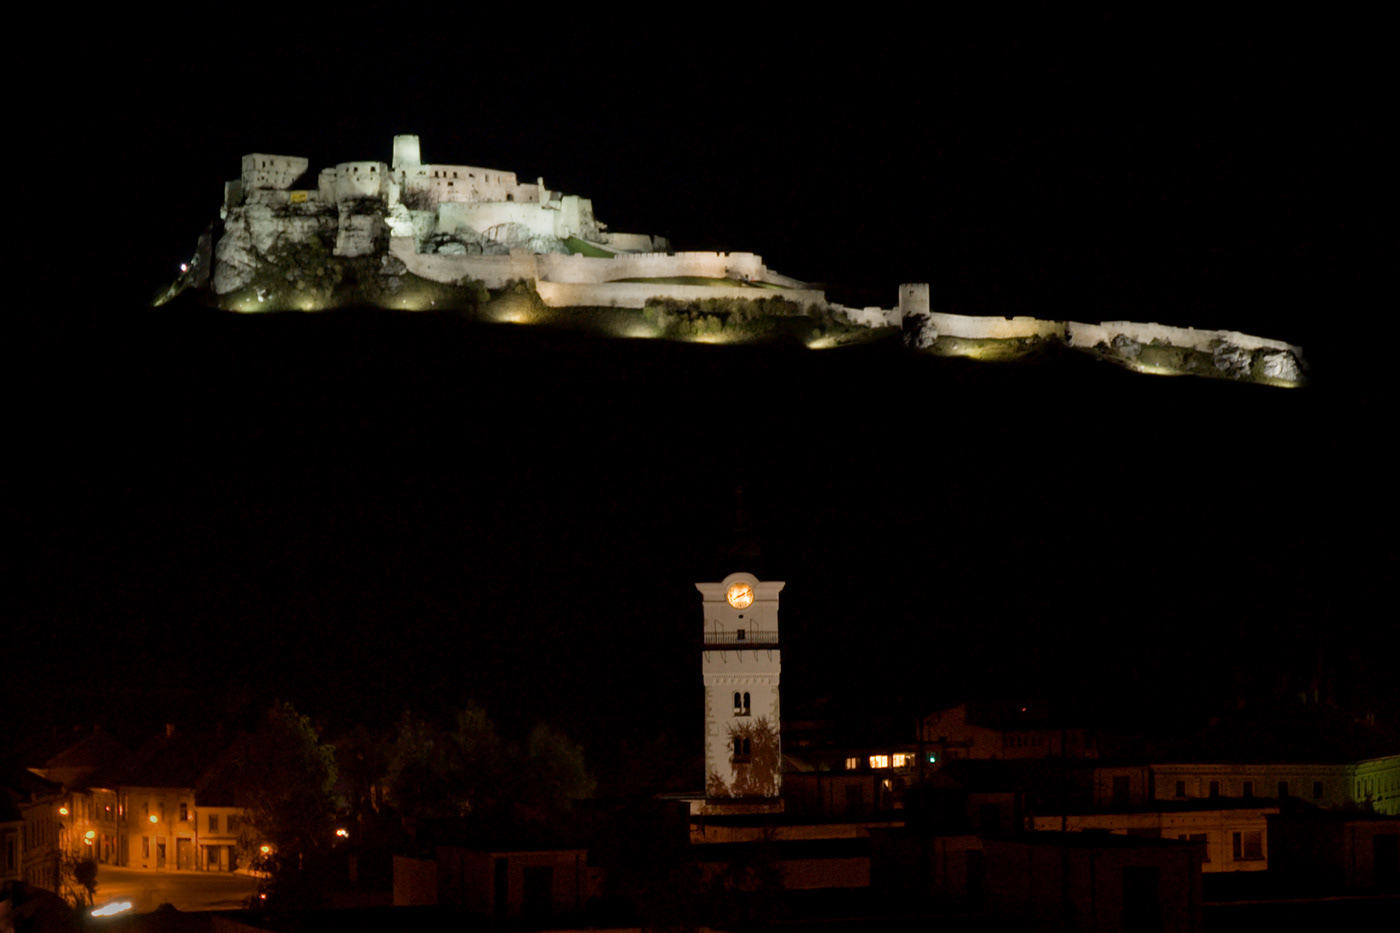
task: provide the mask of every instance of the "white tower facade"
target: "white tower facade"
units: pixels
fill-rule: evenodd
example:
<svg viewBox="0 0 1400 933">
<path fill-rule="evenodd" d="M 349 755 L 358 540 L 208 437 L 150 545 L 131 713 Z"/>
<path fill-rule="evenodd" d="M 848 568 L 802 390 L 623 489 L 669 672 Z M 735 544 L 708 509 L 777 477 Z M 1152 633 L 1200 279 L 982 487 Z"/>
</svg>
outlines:
<svg viewBox="0 0 1400 933">
<path fill-rule="evenodd" d="M 760 580 L 748 573 L 734 573 L 717 583 L 696 583 L 703 598 L 704 620 L 702 668 L 705 692 L 705 737 L 706 796 L 710 799 L 778 797 L 781 789 L 781 766 L 779 690 L 781 663 L 778 633 L 778 597 L 785 583 Z"/>
</svg>

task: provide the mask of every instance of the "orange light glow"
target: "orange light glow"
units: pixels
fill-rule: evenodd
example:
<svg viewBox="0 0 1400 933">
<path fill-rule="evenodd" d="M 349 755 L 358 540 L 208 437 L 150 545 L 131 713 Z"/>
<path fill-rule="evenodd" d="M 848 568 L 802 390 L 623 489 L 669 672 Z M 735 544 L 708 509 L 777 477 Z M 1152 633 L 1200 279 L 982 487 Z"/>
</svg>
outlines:
<svg viewBox="0 0 1400 933">
<path fill-rule="evenodd" d="M 263 845 L 260 849 L 261 854 L 265 856 L 266 855 L 270 854 L 272 848 L 268 845 Z"/>
<path fill-rule="evenodd" d="M 886 768 L 890 767 L 890 759 L 888 755 L 871 755 L 869 758 L 870 768 Z"/>
<path fill-rule="evenodd" d="M 69 813 L 69 808 L 65 806 L 61 806 L 58 811 L 60 815 L 67 816 Z"/>
<path fill-rule="evenodd" d="M 149 817 L 149 821 L 152 823 L 158 823 L 158 816 L 152 813 Z"/>
<path fill-rule="evenodd" d="M 90 843 L 95 837 L 95 831 L 90 830 L 85 833 L 85 837 Z"/>
<path fill-rule="evenodd" d="M 343 838 L 348 838 L 349 833 L 347 829 L 342 828 L 336 829 L 336 836 Z"/>
</svg>

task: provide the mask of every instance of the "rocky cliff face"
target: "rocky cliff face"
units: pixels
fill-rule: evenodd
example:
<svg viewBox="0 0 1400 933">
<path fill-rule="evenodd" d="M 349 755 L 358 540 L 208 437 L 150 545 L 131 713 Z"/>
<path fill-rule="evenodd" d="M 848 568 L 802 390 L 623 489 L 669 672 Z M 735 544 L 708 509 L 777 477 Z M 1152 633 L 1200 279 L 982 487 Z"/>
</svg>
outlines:
<svg viewBox="0 0 1400 933">
<path fill-rule="evenodd" d="M 265 204 L 251 204 L 229 209 L 222 233 L 214 250 L 214 268 L 212 286 L 216 294 L 225 295 L 250 286 L 261 271 L 283 265 L 295 254 L 320 250 L 327 244 L 337 242 L 338 215 L 325 212 L 296 211 L 290 205 L 280 208 Z"/>
</svg>

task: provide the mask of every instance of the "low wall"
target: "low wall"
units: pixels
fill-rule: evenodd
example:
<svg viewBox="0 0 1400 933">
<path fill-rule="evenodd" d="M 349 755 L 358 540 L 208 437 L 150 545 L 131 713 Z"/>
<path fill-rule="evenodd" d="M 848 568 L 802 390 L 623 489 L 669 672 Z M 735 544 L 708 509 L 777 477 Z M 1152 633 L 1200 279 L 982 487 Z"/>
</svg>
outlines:
<svg viewBox="0 0 1400 933">
<path fill-rule="evenodd" d="M 836 305 L 835 309 L 843 312 L 852 323 L 869 328 L 876 328 L 890 326 L 902 326 L 902 315 L 899 309 L 884 309 L 876 307 L 869 307 L 857 309 Z"/>
<path fill-rule="evenodd" d="M 412 237 L 392 237 L 389 252 L 402 261 L 411 273 L 433 281 L 454 283 L 477 278 L 491 288 L 498 288 L 511 280 L 525 279 L 534 282 L 545 304 L 551 307 L 587 306 L 642 308 L 650 298 L 671 298 L 684 301 L 697 301 L 709 298 L 748 299 L 779 297 L 802 304 L 825 303 L 825 293 L 816 289 L 773 290 L 641 282 L 607 281 L 618 278 L 654 278 L 694 275 L 722 277 L 725 270 L 736 269 L 757 272 L 763 269 L 761 258 L 753 254 L 698 253 L 625 255 L 612 259 L 575 255 L 533 254 L 525 250 L 513 250 L 509 256 L 418 254 Z"/>
<path fill-rule="evenodd" d="M 1091 348 L 1101 343 L 1111 345 L 1114 337 L 1122 335 L 1143 344 L 1150 344 L 1154 339 L 1179 347 L 1186 347 L 1209 352 L 1214 341 L 1222 341 L 1247 350 L 1266 349 L 1291 352 L 1300 359 L 1303 354 L 1300 348 L 1283 341 L 1249 335 L 1234 331 L 1202 330 L 1174 327 L 1152 323 L 1114 321 L 1091 324 L 1070 321 L 1065 324 L 1070 347 Z"/>
<path fill-rule="evenodd" d="M 539 256 L 540 278 L 560 283 L 601 283 L 627 278 L 655 278 L 689 276 L 745 279 L 765 282 L 769 273 L 759 256 L 753 253 L 681 252 L 672 254 L 664 253 L 625 254 L 610 258 L 552 254 Z"/>
<path fill-rule="evenodd" d="M 743 299 L 780 298 L 800 304 L 825 304 L 825 297 L 823 291 L 810 289 L 774 290 L 750 289 L 720 286 L 703 286 L 656 283 L 578 283 L 541 280 L 537 282 L 537 290 L 546 305 L 552 307 L 589 306 L 642 309 L 650 298 L 669 298 L 687 302 L 695 302 L 707 299 Z"/>
<path fill-rule="evenodd" d="M 401 260 L 412 274 L 434 281 L 453 284 L 469 279 L 481 280 L 488 288 L 500 288 L 510 281 L 522 279 L 532 281 L 537 278 L 536 255 L 524 250 L 513 250 L 509 255 L 487 256 L 428 254 L 417 253 L 415 241 L 409 237 L 395 237 L 390 240 L 390 254 Z"/>
<path fill-rule="evenodd" d="M 1065 323 L 1022 316 L 1010 318 L 990 316 L 966 316 L 932 312 L 920 316 L 921 324 L 918 343 L 919 347 L 928 347 L 939 337 L 953 337 L 971 339 L 1003 339 L 1036 338 L 1063 339 Z"/>
<path fill-rule="evenodd" d="M 664 250 L 668 244 L 664 237 L 655 237 L 647 234 L 607 232 L 603 234 L 601 243 L 609 249 L 644 252 L 651 252 L 659 249 Z"/>
</svg>

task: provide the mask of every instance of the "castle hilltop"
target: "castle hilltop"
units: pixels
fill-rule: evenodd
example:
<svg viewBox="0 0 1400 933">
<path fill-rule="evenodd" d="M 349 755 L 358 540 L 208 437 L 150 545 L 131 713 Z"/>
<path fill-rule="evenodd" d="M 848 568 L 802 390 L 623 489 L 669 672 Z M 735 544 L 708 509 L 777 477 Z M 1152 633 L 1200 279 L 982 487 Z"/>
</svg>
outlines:
<svg viewBox="0 0 1400 933">
<path fill-rule="evenodd" d="M 542 178 L 523 184 L 514 173 L 466 165 L 423 163 L 418 136 L 402 135 L 393 139 L 392 162 L 345 162 L 320 170 L 313 186 L 299 187 L 310 167 L 305 157 L 254 153 L 243 156 L 241 177 L 225 183 L 218 233 L 213 225 L 158 305 L 189 289 L 220 309 L 239 311 L 319 310 L 360 304 L 400 310 L 458 310 L 487 320 L 581 325 L 618 336 L 645 336 L 718 343 L 789 338 L 818 349 L 898 336 L 914 350 L 940 355 L 1006 360 L 1058 346 L 1084 351 L 1137 371 L 1162 374 L 1191 374 L 1285 386 L 1303 383 L 1302 349 L 1284 342 L 1232 332 L 1126 322 L 1093 324 L 1022 317 L 974 317 L 933 312 L 928 284 L 903 284 L 895 308 L 848 308 L 827 301 L 823 289 L 771 271 L 757 254 L 744 252 L 675 252 L 660 235 L 612 232 L 596 218 L 591 200 L 549 189 Z"/>
</svg>

